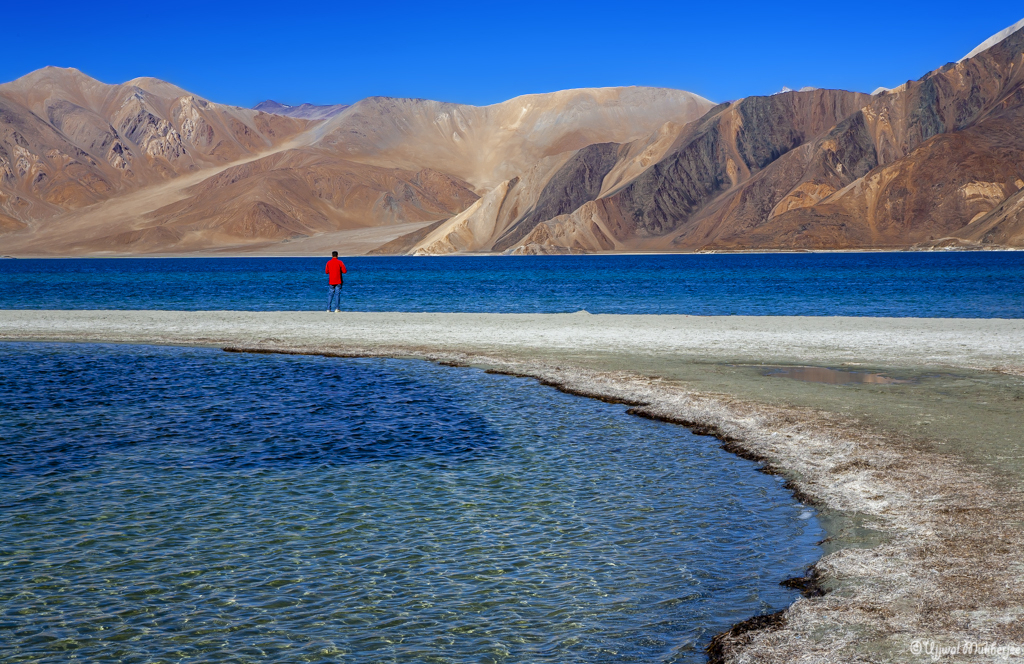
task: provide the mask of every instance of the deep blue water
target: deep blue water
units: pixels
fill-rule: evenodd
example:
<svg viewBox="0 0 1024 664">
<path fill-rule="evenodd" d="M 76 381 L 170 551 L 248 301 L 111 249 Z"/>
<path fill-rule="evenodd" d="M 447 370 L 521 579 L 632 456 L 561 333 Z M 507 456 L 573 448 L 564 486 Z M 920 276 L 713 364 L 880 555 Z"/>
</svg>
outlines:
<svg viewBox="0 0 1024 664">
<path fill-rule="evenodd" d="M 1023 318 L 1024 312 L 1024 252 L 881 253 L 502 257 L 363 257 L 346 259 L 345 308 L 366 311 L 500 312 L 541 313 L 586 311 L 597 313 L 724 315 L 786 315 Z M 191 258 L 187 259 L 77 259 L 0 261 L 0 309 L 314 310 L 326 307 L 324 258 Z"/>
<path fill-rule="evenodd" d="M 206 349 L 17 343 L 0 346 L 0 661 L 80 661 L 627 662 L 700 662 L 709 636 L 750 615 L 783 608 L 796 597 L 777 583 L 801 572 L 818 557 L 821 530 L 811 512 L 794 501 L 775 478 L 680 427 L 628 416 L 623 407 L 563 394 L 528 380 L 414 361 L 230 354 Z"/>
</svg>

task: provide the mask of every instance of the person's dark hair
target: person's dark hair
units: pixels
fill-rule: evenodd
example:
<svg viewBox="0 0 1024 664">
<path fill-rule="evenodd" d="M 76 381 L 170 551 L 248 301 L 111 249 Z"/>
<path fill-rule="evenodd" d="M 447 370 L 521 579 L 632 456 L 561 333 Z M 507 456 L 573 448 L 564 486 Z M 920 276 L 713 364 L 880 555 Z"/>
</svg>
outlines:
<svg viewBox="0 0 1024 664">
<path fill-rule="evenodd" d="M 336 251 L 332 251 L 332 257 L 336 257 L 338 256 L 338 252 Z"/>
</svg>

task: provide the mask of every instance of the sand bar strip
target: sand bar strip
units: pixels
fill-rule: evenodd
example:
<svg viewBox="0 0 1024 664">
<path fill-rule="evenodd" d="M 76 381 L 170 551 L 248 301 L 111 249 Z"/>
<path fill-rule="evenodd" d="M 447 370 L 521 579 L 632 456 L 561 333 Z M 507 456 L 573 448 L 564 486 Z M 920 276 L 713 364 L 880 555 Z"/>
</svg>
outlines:
<svg viewBox="0 0 1024 664">
<path fill-rule="evenodd" d="M 559 314 L 346 313 L 306 312 L 56 311 L 0 310 L 0 339 L 22 339 L 235 345 L 276 342 L 314 346 L 360 347 L 371 346 L 418 347 L 449 351 L 530 354 L 537 350 L 569 352 L 574 355 L 601 352 L 687 357 L 695 360 L 830 364 L 856 363 L 902 367 L 964 368 L 1024 373 L 1024 320 L 729 316 L 725 317 Z"/>
<path fill-rule="evenodd" d="M 1024 502 L 1021 498 L 1024 416 L 1024 320 L 636 316 L 282 312 L 0 311 L 0 340 L 141 343 L 208 346 L 281 352 L 418 357 L 535 377 L 565 391 L 627 403 L 637 415 L 667 419 L 718 437 L 730 450 L 762 461 L 768 471 L 785 475 L 799 498 L 817 506 L 833 538 L 807 582 L 810 594 L 821 587 L 830 593 L 801 599 L 764 629 L 735 633 L 723 640 L 722 654 L 734 661 L 931 661 L 928 649 L 970 642 L 1001 649 L 958 657 L 958 661 L 1001 661 L 1006 648 L 1024 647 Z M 810 365 L 883 372 L 902 381 L 894 384 L 820 385 L 780 378 L 764 365 Z"/>
</svg>

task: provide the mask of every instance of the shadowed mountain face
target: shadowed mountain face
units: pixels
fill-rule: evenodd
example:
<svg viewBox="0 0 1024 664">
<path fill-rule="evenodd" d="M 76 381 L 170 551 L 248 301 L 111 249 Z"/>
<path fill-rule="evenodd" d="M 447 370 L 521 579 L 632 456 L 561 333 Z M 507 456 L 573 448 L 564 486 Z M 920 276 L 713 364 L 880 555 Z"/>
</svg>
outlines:
<svg viewBox="0 0 1024 664">
<path fill-rule="evenodd" d="M 841 91 L 817 90 L 750 98 L 720 109 L 682 132 L 674 147 L 656 164 L 629 183 L 608 196 L 605 209 L 619 231 L 643 237 L 659 237 L 678 231 L 700 233 L 697 221 L 718 207 L 726 207 L 730 212 L 718 220 L 717 227 L 744 228 L 774 207 L 774 194 L 790 190 L 796 183 L 796 169 L 774 168 L 771 174 L 764 172 L 790 153 L 816 139 L 869 100 L 866 95 Z M 866 173 L 875 163 L 855 149 L 852 154 L 839 154 L 837 163 L 848 162 L 846 169 Z M 779 165 L 795 160 L 791 157 Z"/>
<path fill-rule="evenodd" d="M 612 143 L 589 145 L 574 154 L 571 159 L 548 180 L 535 205 L 505 233 L 500 237 L 493 247 L 493 251 L 503 251 L 515 246 L 541 223 L 558 216 L 572 212 L 588 201 L 595 199 L 600 192 L 605 177 L 617 161 L 619 145 Z"/>
<path fill-rule="evenodd" d="M 823 134 L 871 98 L 865 94 L 820 90 L 746 99 L 735 104 L 716 107 L 695 123 L 662 127 L 657 135 L 629 144 L 592 145 L 578 152 L 548 178 L 536 197 L 490 248 L 496 251 L 539 252 L 654 248 L 653 242 L 670 243 L 673 233 L 697 227 L 695 222 L 724 197 L 744 190 L 781 157 Z M 745 215 L 760 212 L 765 203 L 747 195 L 733 211 Z M 423 253 L 435 253 L 434 248 L 425 243 L 416 249 Z M 871 166 L 850 158 L 863 173 Z M 742 216 L 732 215 L 726 222 L 743 224 Z M 799 174 L 789 174 L 790 187 Z"/>
<path fill-rule="evenodd" d="M 1021 244 L 1024 238 L 1017 233 L 978 234 L 971 226 L 984 219 L 990 231 L 1002 222 L 989 214 L 1024 186 L 1024 77 L 1024 32 L 1018 31 L 975 57 L 946 66 L 917 81 L 880 95 L 851 119 L 851 123 L 830 133 L 827 139 L 844 145 L 859 140 L 874 152 L 878 167 L 868 174 L 844 184 L 844 188 L 813 206 L 793 208 L 773 219 L 750 238 L 734 238 L 729 243 L 760 247 L 783 238 L 804 246 L 892 246 L 939 241 L 952 236 L 967 239 L 1002 238 L 1001 244 Z M 849 126 L 855 121 L 866 128 L 855 137 Z"/>
<path fill-rule="evenodd" d="M 683 91 L 643 88 L 573 90 L 521 97 L 483 108 L 416 99 L 369 98 L 349 107 L 286 106 L 268 101 L 257 106 L 269 113 L 212 104 L 164 82 L 144 78 L 118 86 L 104 85 L 72 70 L 46 69 L 0 87 L 0 228 L 8 254 L 235 250 L 304 247 L 321 235 L 343 249 L 347 232 L 380 239 L 377 253 L 683 251 L 700 250 L 1024 246 L 1024 30 L 1007 29 L 965 58 L 891 90 L 872 95 L 838 90 L 804 90 L 716 105 Z"/>
</svg>

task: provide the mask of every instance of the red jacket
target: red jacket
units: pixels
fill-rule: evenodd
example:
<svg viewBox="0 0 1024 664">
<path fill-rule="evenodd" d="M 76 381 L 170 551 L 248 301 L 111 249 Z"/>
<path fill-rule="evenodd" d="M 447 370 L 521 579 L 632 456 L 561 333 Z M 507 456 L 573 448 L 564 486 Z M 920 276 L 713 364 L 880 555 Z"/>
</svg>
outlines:
<svg viewBox="0 0 1024 664">
<path fill-rule="evenodd" d="M 325 273 L 329 275 L 329 285 L 335 285 L 342 284 L 342 274 L 347 273 L 347 270 L 343 262 L 337 258 L 331 258 L 326 265 Z"/>
</svg>

